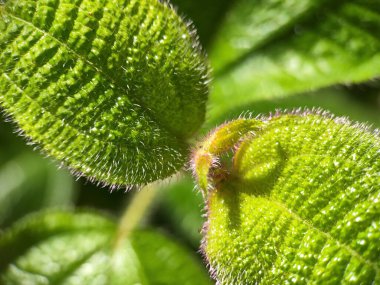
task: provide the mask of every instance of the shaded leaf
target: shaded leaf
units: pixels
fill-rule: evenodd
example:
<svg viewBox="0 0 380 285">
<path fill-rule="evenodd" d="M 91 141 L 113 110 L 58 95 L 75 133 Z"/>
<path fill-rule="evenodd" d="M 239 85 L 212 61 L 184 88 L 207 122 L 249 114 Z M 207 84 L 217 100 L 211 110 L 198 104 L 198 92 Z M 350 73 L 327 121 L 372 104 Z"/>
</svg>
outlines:
<svg viewBox="0 0 380 285">
<path fill-rule="evenodd" d="M 76 185 L 71 175 L 64 170 L 58 170 L 54 163 L 47 159 L 42 158 L 29 147 L 18 137 L 11 133 L 9 124 L 0 123 L 0 227 L 5 227 L 28 213 L 49 207 L 69 207 L 73 204 L 75 195 Z"/>
<path fill-rule="evenodd" d="M 186 0 L 172 0 L 170 1 L 178 10 L 179 15 L 184 16 L 186 20 L 190 19 L 196 28 L 201 42 L 203 46 L 207 48 L 212 41 L 215 34 L 218 29 L 220 24 L 229 8 L 236 0 L 194 0 L 190 1 Z"/>
<path fill-rule="evenodd" d="M 156 0 L 130 1 L 89 1 L 60 1 L 56 0 L 24 1 L 11 0 L 1 4 L 0 31 L 0 104 L 18 124 L 22 130 L 48 154 L 62 161 L 72 169 L 90 178 L 108 184 L 119 185 L 144 183 L 168 176 L 183 165 L 188 149 L 186 140 L 193 135 L 203 121 L 207 96 L 207 71 L 197 43 L 192 32 L 168 6 Z"/>
<path fill-rule="evenodd" d="M 256 100 L 288 95 L 312 90 L 336 84 L 345 84 L 366 81 L 380 76 L 380 42 L 378 36 L 380 29 L 380 6 L 372 0 L 341 1 L 332 3 L 325 1 L 281 1 L 277 0 L 261 1 L 241 0 L 230 12 L 216 40 L 210 55 L 211 62 L 216 71 L 215 88 L 210 98 L 211 104 L 211 117 L 219 116 L 231 107 L 235 107 Z"/>
<path fill-rule="evenodd" d="M 26 282 L 33 284 L 192 284 L 209 284 L 207 274 L 186 249 L 161 234 L 150 231 L 138 231 L 131 234 L 119 247 L 115 248 L 116 225 L 110 219 L 94 214 L 87 213 L 47 212 L 31 216 L 19 222 L 0 237 L 0 252 L 2 257 L 0 261 L 1 276 L 2 284 L 19 284 Z"/>
<path fill-rule="evenodd" d="M 335 118 L 325 113 L 304 111 L 287 114 L 277 114 L 269 118 L 240 120 L 253 121 L 251 130 L 240 128 L 232 131 L 239 132 L 240 139 L 234 139 L 232 164 L 227 164 L 220 158 L 224 153 L 209 151 L 209 155 L 220 161 L 212 164 L 207 177 L 207 192 L 208 218 L 204 241 L 204 251 L 210 263 L 211 271 L 220 284 L 376 284 L 380 282 L 380 141 L 378 133 L 371 132 L 362 125 L 354 125 L 341 118 Z M 228 124 L 221 127 L 207 139 L 205 145 L 224 145 L 226 129 L 232 127 Z M 234 126 L 239 126 L 238 121 L 233 121 Z M 194 167 L 205 167 L 196 163 Z M 201 151 L 207 154 L 207 147 Z"/>
<path fill-rule="evenodd" d="M 286 110 L 290 110 L 302 107 L 311 108 L 321 108 L 329 111 L 339 116 L 346 116 L 352 120 L 373 125 L 378 128 L 380 127 L 379 107 L 375 104 L 362 102 L 362 97 L 360 93 L 355 90 L 333 87 L 315 91 L 289 96 L 277 98 L 257 100 L 250 102 L 240 106 L 232 107 L 224 113 L 207 121 L 206 128 L 209 129 L 240 116 L 249 116 L 254 117 L 263 114 L 268 114 L 277 109 Z"/>
<path fill-rule="evenodd" d="M 169 223 L 171 228 L 176 234 L 176 236 L 180 236 L 191 244 L 194 248 L 198 248 L 201 240 L 201 231 L 204 220 L 201 213 L 203 212 L 204 204 L 201 194 L 195 187 L 194 182 L 190 175 L 187 174 L 180 177 L 179 180 L 172 183 L 163 189 L 160 196 L 159 207 L 153 216 L 162 215 L 165 220 L 164 223 Z"/>
<path fill-rule="evenodd" d="M 16 220 L 31 212 L 50 207 L 65 207 L 72 206 L 75 188 L 73 179 L 70 174 L 62 170 L 57 170 L 54 164 L 48 160 L 44 159 L 33 153 L 25 152 L 8 161 L 4 164 L 0 165 L 0 225 L 3 226 L 9 225 Z"/>
</svg>

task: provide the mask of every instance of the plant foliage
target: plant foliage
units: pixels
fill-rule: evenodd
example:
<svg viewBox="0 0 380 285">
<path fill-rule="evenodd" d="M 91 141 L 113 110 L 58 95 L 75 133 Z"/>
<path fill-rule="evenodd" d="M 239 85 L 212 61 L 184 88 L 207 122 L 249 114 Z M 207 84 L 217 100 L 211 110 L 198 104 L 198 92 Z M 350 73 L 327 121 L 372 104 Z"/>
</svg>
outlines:
<svg viewBox="0 0 380 285">
<path fill-rule="evenodd" d="M 208 50 L 214 77 L 207 120 L 202 132 L 240 115 L 237 119 L 216 128 L 193 150 L 191 166 L 201 193 L 194 193 L 194 183 L 187 173 L 171 180 L 171 185 L 155 183 L 136 193 L 118 224 L 108 217 L 92 212 L 46 211 L 26 217 L 0 233 L 0 284 L 210 284 L 204 270 L 184 246 L 197 247 L 200 239 L 201 209 L 206 203 L 206 219 L 202 251 L 218 284 L 380 284 L 380 133 L 321 111 L 296 111 L 252 118 L 253 114 L 266 113 L 277 108 L 320 107 L 362 122 L 370 121 L 379 127 L 379 85 L 376 80 L 380 75 L 380 5 L 372 0 L 329 1 L 321 0 L 172 0 L 181 15 L 188 14 L 199 28 L 200 39 Z M 185 165 L 194 136 L 204 121 L 209 80 L 207 63 L 191 24 L 183 21 L 166 0 L 0 0 L 0 110 L 37 149 L 60 162 L 79 176 L 113 187 L 144 184 L 170 176 Z M 56 172 L 51 163 L 10 142 L 0 125 L 0 226 L 8 225 L 28 212 L 52 206 L 89 205 L 108 210 L 118 216 L 122 193 L 101 198 L 91 185 L 74 201 L 73 189 L 82 187 L 64 172 Z M 160 190 L 161 208 L 156 207 L 149 223 L 174 231 L 183 243 L 179 245 L 161 232 L 137 229 L 144 221 L 155 193 Z"/>
<path fill-rule="evenodd" d="M 111 1 L 67 1 L 13 1 L 1 3 L 0 34 L 0 104 L 26 134 L 48 154 L 61 161 L 76 172 L 106 184 L 120 185 L 145 183 L 168 176 L 183 166 L 187 153 L 187 139 L 197 130 L 204 119 L 205 105 L 207 94 L 207 70 L 196 40 L 186 25 L 168 6 L 155 0 Z"/>
<path fill-rule="evenodd" d="M 116 224 L 108 218 L 92 213 L 75 213 L 60 211 L 38 213 L 20 221 L 1 236 L 0 241 L 1 258 L 0 262 L 1 284 L 22 284 L 26 281 L 30 284 L 132 284 L 209 284 L 208 276 L 202 267 L 186 249 L 172 241 L 164 235 L 151 231 L 136 231 L 130 234 L 128 238 L 117 244 L 118 234 Z"/>
<path fill-rule="evenodd" d="M 194 166 L 198 181 L 207 198 L 207 223 L 205 227 L 204 250 L 211 267 L 211 271 L 220 284 L 378 284 L 380 280 L 380 230 L 380 146 L 379 135 L 366 130 L 363 125 L 353 125 L 341 118 L 334 118 L 324 113 L 304 111 L 287 114 L 277 114 L 269 118 L 255 119 L 239 119 L 220 127 L 207 138 L 201 148 L 195 153 Z M 222 158 L 232 148 L 234 157 Z"/>
<path fill-rule="evenodd" d="M 213 107 L 210 111 L 210 117 L 221 116 L 231 108 L 246 104 L 254 100 L 281 97 L 317 89 L 331 85 L 363 82 L 380 76 L 380 43 L 378 35 L 380 30 L 380 5 L 372 0 L 329 1 L 319 0 L 304 0 L 300 1 L 284 0 L 271 0 L 265 1 L 239 0 L 229 12 L 210 51 L 211 64 L 215 71 L 215 82 L 210 101 Z"/>
</svg>

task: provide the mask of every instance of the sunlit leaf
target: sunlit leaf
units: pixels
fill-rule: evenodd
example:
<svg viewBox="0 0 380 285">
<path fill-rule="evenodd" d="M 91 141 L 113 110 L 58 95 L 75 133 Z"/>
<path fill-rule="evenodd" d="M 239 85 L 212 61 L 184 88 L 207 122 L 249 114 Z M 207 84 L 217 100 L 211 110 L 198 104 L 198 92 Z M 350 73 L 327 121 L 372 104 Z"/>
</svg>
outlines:
<svg viewBox="0 0 380 285">
<path fill-rule="evenodd" d="M 207 96 L 207 68 L 193 33 L 175 12 L 166 5 L 157 0 L 109 1 L 52 0 L 26 1 L 9 0 L 0 2 L 0 104 L 28 136 L 49 155 L 63 162 L 73 170 L 90 178 L 108 184 L 119 185 L 144 183 L 168 176 L 183 166 L 188 152 L 187 139 L 193 135 L 203 121 Z"/>
<path fill-rule="evenodd" d="M 220 284 L 378 284 L 380 279 L 380 135 L 367 129 L 364 125 L 351 124 L 346 120 L 320 112 L 303 111 L 286 114 L 279 113 L 269 118 L 255 119 L 240 119 L 222 126 L 209 136 L 194 157 L 195 173 L 203 175 L 205 163 L 197 157 L 208 154 L 213 160 L 206 177 L 198 177 L 198 181 L 207 180 L 205 187 L 200 184 L 207 197 L 208 217 L 203 248 L 209 262 L 212 274 Z M 232 164 L 228 153 L 230 146 L 233 153 Z M 247 127 L 249 120 L 252 128 Z"/>
</svg>

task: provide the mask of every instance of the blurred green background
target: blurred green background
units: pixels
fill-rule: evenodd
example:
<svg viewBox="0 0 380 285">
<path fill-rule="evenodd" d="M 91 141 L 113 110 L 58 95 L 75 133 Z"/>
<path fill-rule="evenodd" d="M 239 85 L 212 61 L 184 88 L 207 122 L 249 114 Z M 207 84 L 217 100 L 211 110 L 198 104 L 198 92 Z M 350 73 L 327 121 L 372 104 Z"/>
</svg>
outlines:
<svg viewBox="0 0 380 285">
<path fill-rule="evenodd" d="M 28 140 L 17 134 L 17 127 L 2 116 L 0 120 L 0 228 L 4 229 L 20 218 L 31 212 L 48 207 L 75 208 L 94 208 L 116 217 L 120 215 L 134 192 L 121 190 L 113 191 L 91 183 L 82 178 L 77 179 L 65 169 L 59 169 L 59 163 L 44 157 L 39 151 L 35 151 L 33 145 L 28 144 Z M 352 120 L 369 124 L 374 128 L 380 127 L 380 81 L 373 81 L 355 84 L 333 84 L 328 87 L 318 88 L 314 91 L 298 92 L 291 96 L 274 96 L 272 100 L 265 96 L 251 100 L 247 99 L 241 104 L 237 104 L 230 107 L 227 101 L 222 112 L 214 112 L 207 116 L 207 120 L 198 135 L 199 139 L 212 128 L 225 121 L 248 113 L 254 116 L 258 114 L 268 114 L 276 109 L 311 108 L 321 108 L 327 110 L 336 115 L 347 117 Z M 201 238 L 200 231 L 203 223 L 204 205 L 201 195 L 196 189 L 189 174 L 183 173 L 180 177 L 172 179 L 171 184 L 162 188 L 145 222 L 145 226 L 157 228 L 185 244 L 195 252 L 198 252 Z M 238 1 L 212 0 L 173 0 L 172 3 L 176 8 L 179 14 L 187 20 L 191 19 L 206 53 L 213 54 L 213 46 L 222 30 L 223 24 L 230 11 Z M 208 108 L 212 110 L 219 101 L 216 94 L 211 92 L 211 101 Z M 220 88 L 217 78 L 214 93 Z"/>
</svg>

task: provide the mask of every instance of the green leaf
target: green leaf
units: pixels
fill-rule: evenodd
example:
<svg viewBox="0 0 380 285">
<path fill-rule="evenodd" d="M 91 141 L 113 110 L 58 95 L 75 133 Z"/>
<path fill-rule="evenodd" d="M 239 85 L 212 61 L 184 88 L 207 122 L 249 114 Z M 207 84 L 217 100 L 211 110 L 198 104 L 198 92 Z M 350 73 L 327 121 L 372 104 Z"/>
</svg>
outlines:
<svg viewBox="0 0 380 285">
<path fill-rule="evenodd" d="M 285 109 L 290 110 L 299 108 L 300 106 L 308 108 L 320 108 L 326 110 L 340 116 L 347 116 L 352 120 L 373 125 L 377 128 L 380 128 L 380 123 L 379 108 L 375 102 L 371 102 L 367 103 L 362 101 L 363 97 L 358 91 L 344 88 L 330 87 L 332 88 L 321 89 L 316 91 L 278 98 L 266 99 L 258 100 L 250 102 L 241 106 L 236 106 L 235 108 L 231 108 L 226 112 L 217 117 L 212 118 L 205 123 L 209 129 L 217 125 L 223 124 L 227 120 L 231 120 L 244 114 L 250 114 L 251 118 L 262 114 L 268 114 L 277 109 Z M 247 110 L 253 110 L 248 113 Z M 348 93 L 349 90 L 353 94 Z"/>
<path fill-rule="evenodd" d="M 144 183 L 168 176 L 183 166 L 188 150 L 187 141 L 199 127 L 204 119 L 208 77 L 204 59 L 193 33 L 167 5 L 155 0 L 112 1 L 106 0 L 92 1 L 88 0 L 62 1 L 55 0 L 23 1 L 10 0 L 0 5 L 0 104 L 30 138 L 49 155 L 59 160 L 80 174 L 107 184 L 119 185 Z"/>
<path fill-rule="evenodd" d="M 378 133 L 371 132 L 362 125 L 350 124 L 346 119 L 333 117 L 325 113 L 304 111 L 285 114 L 277 114 L 268 118 L 244 120 L 251 121 L 252 129 L 237 128 L 234 132 L 240 132 L 240 139 L 236 139 L 233 148 L 233 163 L 227 164 L 222 160 L 211 167 L 206 178 L 208 182 L 207 191 L 208 218 L 203 248 L 209 262 L 211 271 L 220 284 L 379 284 L 380 277 L 380 138 Z M 210 135 L 213 145 L 223 144 L 225 136 L 218 137 L 218 133 L 225 134 L 221 129 L 231 129 L 231 122 Z M 218 153 L 205 146 L 201 151 L 219 159 L 224 153 Z M 205 166 L 195 163 L 195 169 Z M 234 127 L 239 126 L 239 121 L 234 121 Z M 210 145 L 210 138 L 203 145 Z"/>
<path fill-rule="evenodd" d="M 10 125 L 0 122 L 0 227 L 3 228 L 25 215 L 31 212 L 50 207 L 70 207 L 74 201 L 76 186 L 72 176 L 65 170 L 58 170 L 54 163 L 48 159 L 44 159 L 24 143 L 21 138 L 12 133 Z"/>
<path fill-rule="evenodd" d="M 116 225 L 110 219 L 94 214 L 87 213 L 47 212 L 31 216 L 21 221 L 2 235 L 0 239 L 0 256 L 1 284 L 114 284 L 210 284 L 207 274 L 201 266 L 186 249 L 161 234 L 150 231 L 137 231 L 131 234 L 119 247 L 115 248 Z"/>
<path fill-rule="evenodd" d="M 212 106 L 211 117 L 219 116 L 229 109 L 259 99 L 265 99 L 313 90 L 331 85 L 352 83 L 366 81 L 380 76 L 380 42 L 378 36 L 380 29 L 380 5 L 370 0 L 338 1 L 333 2 L 309 0 L 300 1 L 282 0 L 258 1 L 240 0 L 229 13 L 216 39 L 210 54 L 210 60 L 216 71 L 215 87 L 210 99 Z"/>
<path fill-rule="evenodd" d="M 0 226 L 4 226 L 9 225 L 16 220 L 31 212 L 39 210 L 43 208 L 54 207 L 72 206 L 75 187 L 74 182 L 71 175 L 65 171 L 56 169 L 55 165 L 49 160 L 43 159 L 36 154 L 28 152 L 24 152 L 10 160 L 0 166 Z"/>
</svg>

